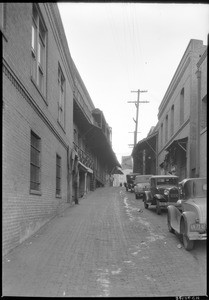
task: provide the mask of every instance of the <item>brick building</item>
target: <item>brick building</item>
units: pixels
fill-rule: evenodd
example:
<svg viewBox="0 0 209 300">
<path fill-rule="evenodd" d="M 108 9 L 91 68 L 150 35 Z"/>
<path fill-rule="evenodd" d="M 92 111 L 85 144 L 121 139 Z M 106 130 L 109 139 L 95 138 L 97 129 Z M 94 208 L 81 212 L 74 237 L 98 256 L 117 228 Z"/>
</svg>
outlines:
<svg viewBox="0 0 209 300">
<path fill-rule="evenodd" d="M 207 47 L 203 43 L 201 40 L 195 40 L 191 39 L 172 79 L 158 110 L 158 123 L 156 127 L 158 134 L 158 149 L 157 153 L 158 169 L 158 174 L 165 173 L 171 173 L 179 175 L 180 180 L 186 177 L 199 177 L 198 164 L 198 159 L 202 159 L 197 152 L 199 146 L 198 117 L 198 111 L 199 107 L 198 94 L 197 63 L 205 52 Z M 202 64 L 202 81 L 207 78 L 206 70 Z M 204 88 L 204 94 L 200 96 L 205 97 L 206 91 Z M 205 144 L 203 148 L 205 152 Z"/>
<path fill-rule="evenodd" d="M 102 128 L 94 125 L 93 104 L 73 62 L 69 50 L 57 4 L 47 3 L 11 3 L 0 3 L 0 29 L 2 37 L 3 49 L 2 67 L 3 101 L 3 229 L 3 254 L 5 254 L 35 232 L 43 225 L 66 207 L 71 205 L 75 199 L 75 191 L 79 191 L 78 198 L 89 190 L 91 180 L 93 190 L 96 186 L 95 182 L 100 182 L 102 186 L 107 183 L 109 174 L 113 167 L 119 164 L 111 147 L 110 137 L 111 133 L 109 126 L 105 124 L 105 135 Z M 93 136 L 86 136 L 85 145 L 88 150 L 84 151 L 82 146 L 77 145 L 75 130 L 86 125 L 94 131 Z M 96 133 L 100 143 L 100 150 L 105 151 L 106 157 L 101 155 L 94 138 Z M 77 177 L 77 185 L 75 190 L 74 186 L 76 169 L 79 170 Z M 87 118 L 83 122 L 83 115 Z M 91 153 L 90 160 L 87 153 Z M 85 144 L 82 136 L 82 145 Z M 82 96 L 78 97 L 79 92 Z"/>
<path fill-rule="evenodd" d="M 146 138 L 138 142 L 132 151 L 133 161 L 133 170 L 142 174 L 165 174 L 172 173 L 178 175 L 181 180 L 187 177 L 193 177 L 206 176 L 206 151 L 207 129 L 207 120 L 206 116 L 207 108 L 207 48 L 201 40 L 197 40 L 191 39 L 172 79 L 158 110 L 158 122 L 155 127 L 152 127 Z"/>
</svg>

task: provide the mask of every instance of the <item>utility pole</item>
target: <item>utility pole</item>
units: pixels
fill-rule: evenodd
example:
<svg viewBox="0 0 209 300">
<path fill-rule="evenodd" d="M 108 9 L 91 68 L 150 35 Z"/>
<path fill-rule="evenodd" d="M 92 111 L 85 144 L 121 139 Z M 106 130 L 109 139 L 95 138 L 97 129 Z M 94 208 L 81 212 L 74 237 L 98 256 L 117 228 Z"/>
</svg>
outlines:
<svg viewBox="0 0 209 300">
<path fill-rule="evenodd" d="M 139 103 L 149 103 L 149 101 L 139 101 L 140 95 L 140 93 L 145 92 L 147 92 L 147 90 L 139 90 L 139 89 L 136 91 L 130 91 L 132 92 L 136 92 L 137 94 L 137 101 L 128 101 L 128 103 L 135 103 L 136 109 L 136 119 L 133 118 L 133 119 L 135 123 L 134 139 L 134 146 L 136 145 L 137 141 L 138 125 L 138 119 L 139 107 Z"/>
</svg>

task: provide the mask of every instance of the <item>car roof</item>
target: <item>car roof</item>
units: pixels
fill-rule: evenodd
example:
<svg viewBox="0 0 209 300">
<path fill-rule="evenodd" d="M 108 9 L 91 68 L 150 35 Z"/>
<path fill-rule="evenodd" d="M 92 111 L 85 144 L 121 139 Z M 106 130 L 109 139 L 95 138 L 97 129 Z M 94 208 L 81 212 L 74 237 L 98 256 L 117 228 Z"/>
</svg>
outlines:
<svg viewBox="0 0 209 300">
<path fill-rule="evenodd" d="M 174 175 L 170 175 L 172 174 L 168 175 L 152 175 L 151 178 L 178 178 L 178 176 Z"/>
</svg>

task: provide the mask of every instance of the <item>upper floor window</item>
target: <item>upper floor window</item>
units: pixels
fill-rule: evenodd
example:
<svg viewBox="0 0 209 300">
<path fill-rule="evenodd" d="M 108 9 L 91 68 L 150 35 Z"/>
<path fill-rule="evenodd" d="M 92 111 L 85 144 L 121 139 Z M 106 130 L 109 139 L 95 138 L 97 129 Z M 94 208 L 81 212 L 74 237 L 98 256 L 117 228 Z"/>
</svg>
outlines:
<svg viewBox="0 0 209 300">
<path fill-rule="evenodd" d="M 40 173 L 41 169 L 40 160 L 40 143 L 41 139 L 32 131 L 31 132 L 31 146 L 30 165 L 30 190 L 39 191 L 40 191 Z"/>
<path fill-rule="evenodd" d="M 56 196 L 61 196 L 61 157 L 58 155 L 56 155 Z"/>
<path fill-rule="evenodd" d="M 170 130 L 171 136 L 172 136 L 174 132 L 174 105 L 172 105 L 171 110 L 171 121 L 170 126 L 171 124 L 170 128 Z"/>
<path fill-rule="evenodd" d="M 163 147 L 163 122 L 161 125 L 161 147 Z"/>
<path fill-rule="evenodd" d="M 44 24 L 43 20 L 39 11 L 36 4 L 33 4 L 32 17 L 32 38 L 31 43 L 32 65 L 32 71 L 31 69 L 32 77 L 33 81 L 34 81 L 43 95 L 45 95 L 46 75 L 46 28 Z"/>
<path fill-rule="evenodd" d="M 0 3 L 0 30 L 3 29 L 5 29 L 5 9 L 6 3 Z"/>
<path fill-rule="evenodd" d="M 184 121 L 184 88 L 182 88 L 180 95 L 180 126 Z"/>
<path fill-rule="evenodd" d="M 165 142 L 167 142 L 168 138 L 168 115 L 166 116 L 165 125 Z"/>
<path fill-rule="evenodd" d="M 60 64 L 58 67 L 58 89 L 59 93 L 58 106 L 58 121 L 60 125 L 64 128 L 65 122 L 65 78 L 61 69 Z"/>
<path fill-rule="evenodd" d="M 205 128 L 206 126 L 207 128 L 207 95 L 202 99 L 201 104 L 201 109 L 200 124 L 201 130 Z"/>
</svg>

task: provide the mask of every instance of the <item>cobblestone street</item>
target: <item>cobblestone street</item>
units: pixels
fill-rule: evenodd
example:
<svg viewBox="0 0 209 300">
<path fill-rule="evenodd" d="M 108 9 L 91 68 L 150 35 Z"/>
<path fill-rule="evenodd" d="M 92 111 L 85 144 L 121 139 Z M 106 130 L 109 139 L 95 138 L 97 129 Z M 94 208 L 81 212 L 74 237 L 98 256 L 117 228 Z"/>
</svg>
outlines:
<svg viewBox="0 0 209 300">
<path fill-rule="evenodd" d="M 189 252 L 179 246 L 180 242 L 177 236 L 168 232 L 166 220 L 166 211 L 161 215 L 157 215 L 154 208 L 145 210 L 141 199 L 136 201 L 134 194 L 125 191 L 124 187 L 111 188 L 105 187 L 89 193 L 86 197 L 80 200 L 80 204 L 70 207 L 60 216 L 53 219 L 38 231 L 35 235 L 24 242 L 5 257 L 3 263 L 3 296 L 44 296 L 51 297 L 64 296 L 68 297 L 75 296 L 124 296 L 152 297 L 159 296 L 197 296 L 206 295 L 206 242 L 197 242 L 194 249 Z"/>
</svg>

